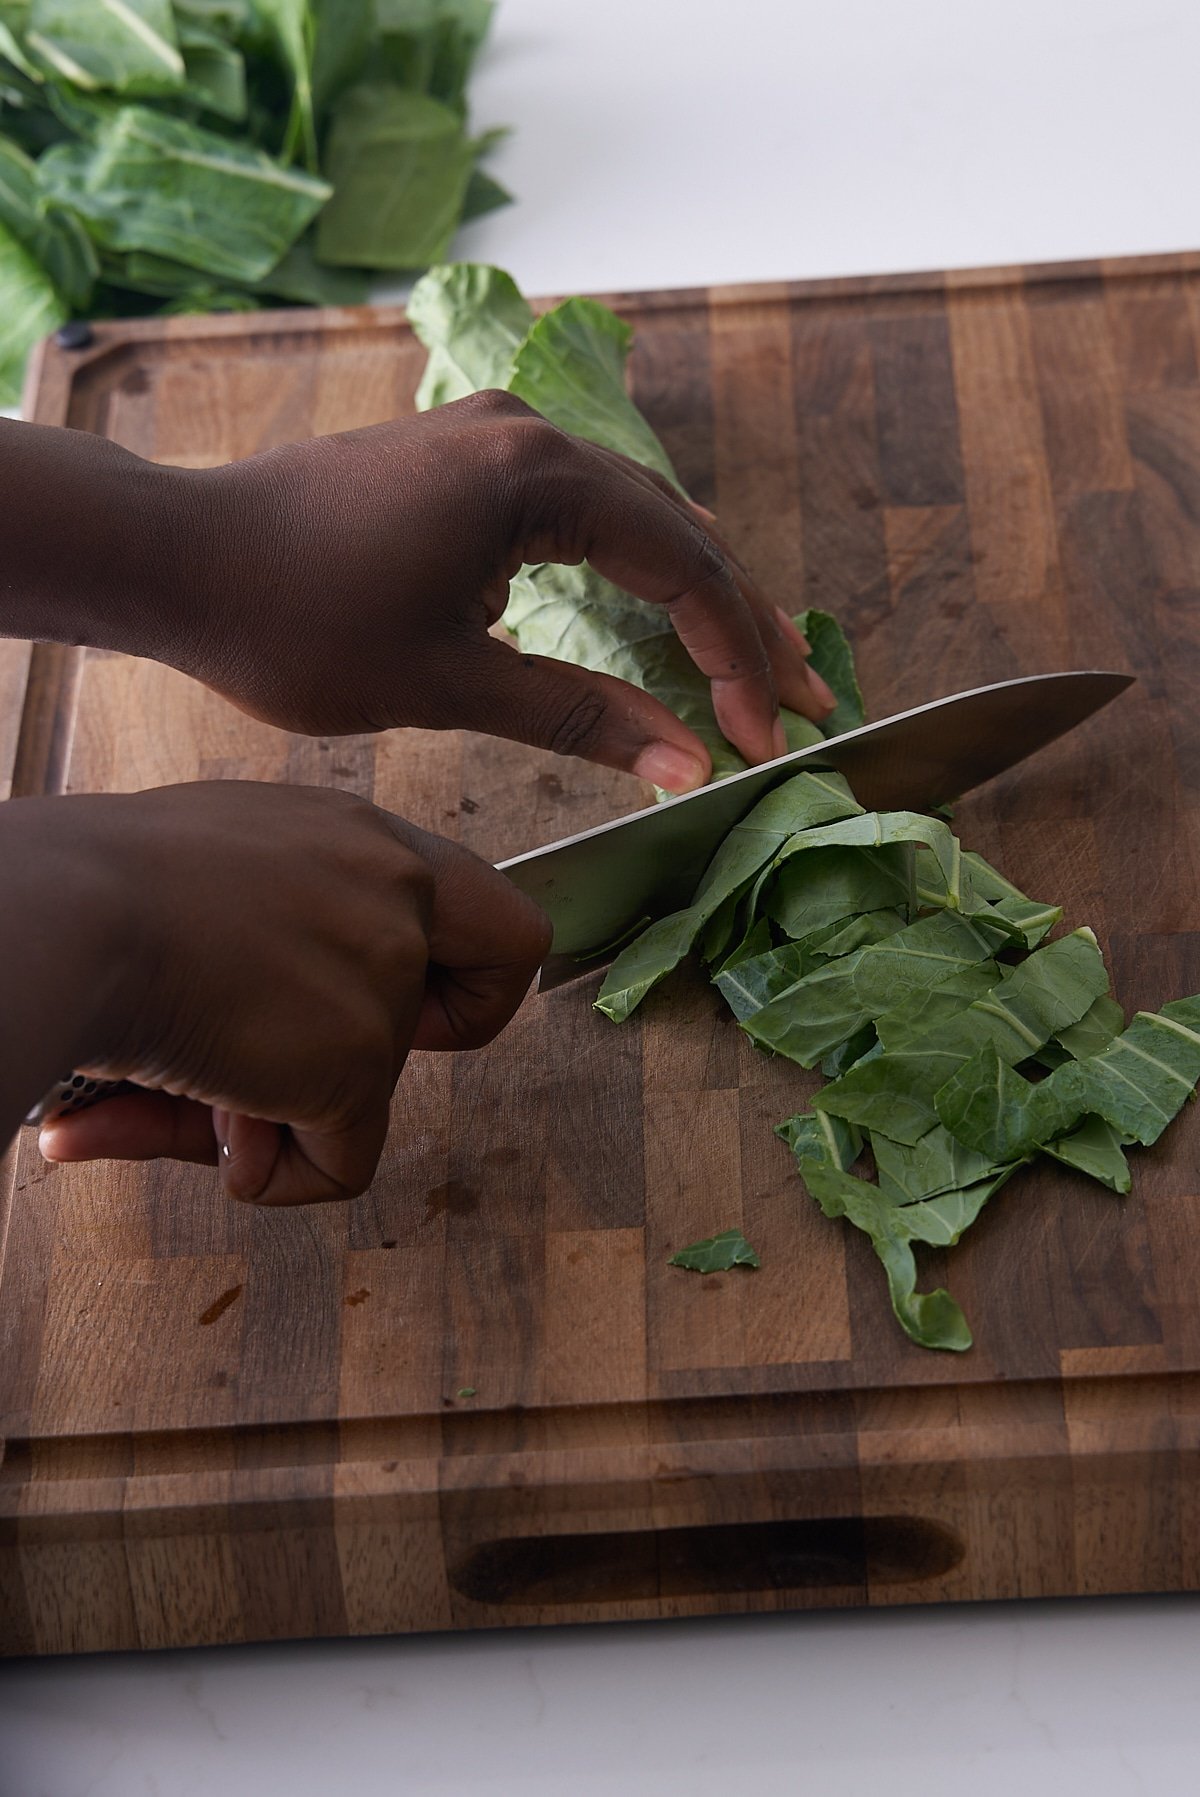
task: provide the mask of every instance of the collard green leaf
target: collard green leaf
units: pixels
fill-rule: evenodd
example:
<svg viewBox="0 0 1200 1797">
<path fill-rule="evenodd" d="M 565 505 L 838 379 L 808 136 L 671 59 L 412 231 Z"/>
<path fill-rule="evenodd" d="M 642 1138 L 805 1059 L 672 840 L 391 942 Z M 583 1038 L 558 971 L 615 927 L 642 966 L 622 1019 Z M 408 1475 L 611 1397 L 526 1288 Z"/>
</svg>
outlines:
<svg viewBox="0 0 1200 1797">
<path fill-rule="evenodd" d="M 332 265 L 395 270 L 422 269 L 444 258 L 460 221 L 468 182 L 474 167 L 475 151 L 456 112 L 426 95 L 378 82 L 357 84 L 342 94 L 333 111 L 324 165 L 335 192 L 319 219 L 317 243 L 319 259 Z"/>
<path fill-rule="evenodd" d="M 0 218 L 41 267 L 51 285 L 68 307 L 81 311 L 88 307 L 99 270 L 96 254 L 78 219 L 68 210 L 48 203 L 40 191 L 36 166 L 17 145 L 0 136 Z"/>
<path fill-rule="evenodd" d="M 524 567 L 511 583 L 509 603 L 503 620 L 523 653 L 551 656 L 624 678 L 661 700 L 703 741 L 711 754 L 713 780 L 744 770 L 746 762 L 721 733 L 714 714 L 709 680 L 695 665 L 676 636 L 664 608 L 639 601 L 608 582 L 587 565 L 569 567 L 548 563 Z M 821 731 L 806 719 L 785 710 L 781 713 L 789 748 L 805 747 L 823 740 Z"/>
<path fill-rule="evenodd" d="M 170 94 L 183 88 L 186 73 L 169 0 L 33 0 L 25 33 L 25 47 L 52 76 L 85 92 L 107 90 L 129 96 Z"/>
<path fill-rule="evenodd" d="M 625 455 L 679 484 L 666 452 L 626 391 L 624 370 L 633 336 L 631 327 L 598 302 L 579 297 L 568 299 L 535 321 L 517 352 L 507 388 L 560 428 Z"/>
<path fill-rule="evenodd" d="M 1018 896 L 1006 896 L 989 903 L 988 915 L 997 922 L 1011 924 L 1022 946 L 1031 950 L 1040 944 L 1051 929 L 1063 919 L 1062 907 L 1046 905 Z"/>
<path fill-rule="evenodd" d="M 874 946 L 891 938 L 907 927 L 909 919 L 900 912 L 889 908 L 882 908 L 858 915 L 816 931 L 800 940 L 811 955 L 827 960 L 839 958 L 860 948 Z"/>
<path fill-rule="evenodd" d="M 988 1041 L 956 1070 L 934 1096 L 934 1107 L 943 1126 L 965 1146 L 999 1163 L 1022 1159 L 1040 1142 L 1069 1128 L 1078 1117 L 1078 1104 L 1060 1088 L 1052 1089 L 1048 1081 L 1034 1085 L 998 1056 L 994 1043 Z"/>
<path fill-rule="evenodd" d="M 1123 1149 L 1130 1139 L 1099 1116 L 1088 1116 L 1073 1133 L 1056 1141 L 1042 1144 L 1043 1151 L 1061 1162 L 1078 1170 L 1099 1181 L 1117 1193 L 1128 1193 L 1131 1188 L 1131 1174 Z"/>
<path fill-rule="evenodd" d="M 913 855 L 911 843 L 896 843 L 876 847 L 830 846 L 785 862 L 763 893 L 763 909 L 791 940 L 801 940 L 826 927 L 877 909 L 908 909 L 913 899 Z"/>
<path fill-rule="evenodd" d="M 1054 1039 L 1075 1059 L 1085 1059 L 1104 1050 L 1121 1034 L 1125 1027 L 1124 1011 L 1118 1001 L 1107 995 L 1098 997 L 1080 1022 L 1062 1029 Z"/>
<path fill-rule="evenodd" d="M 342 92 L 362 76 L 376 36 L 375 0 L 314 0 L 315 36 L 311 57 L 311 83 L 314 111 L 319 121 Z"/>
<path fill-rule="evenodd" d="M 238 41 L 250 31 L 255 0 L 171 0 L 180 37 L 190 28 L 197 28 L 221 35 L 228 41 Z"/>
<path fill-rule="evenodd" d="M 925 1032 L 905 1050 L 892 1050 L 854 1068 L 815 1096 L 814 1105 L 903 1143 L 914 1144 L 939 1121 L 933 1097 L 962 1064 L 991 1041 L 1001 1059 L 1014 1066 L 1042 1045 L 1052 1033 L 1079 1019 L 1106 988 L 1109 980 L 1091 930 L 1080 930 L 1040 948 L 1019 965 L 1007 970 L 996 986 L 957 1015 Z"/>
<path fill-rule="evenodd" d="M 974 889 L 981 898 L 990 901 L 1002 901 L 1006 899 L 1024 899 L 1026 895 L 982 856 L 973 851 L 964 851 L 964 860 L 970 871 Z"/>
<path fill-rule="evenodd" d="M 836 709 L 823 723 L 824 734 L 831 737 L 859 727 L 865 722 L 865 707 L 855 671 L 852 651 L 841 627 L 829 613 L 810 609 L 797 615 L 794 622 L 809 641 L 811 651 L 810 664 L 830 687 L 838 701 Z"/>
<path fill-rule="evenodd" d="M 925 916 L 881 942 L 834 960 L 805 976 L 743 1022 L 743 1026 L 760 1045 L 810 1067 L 875 1018 L 907 998 L 992 955 L 998 939 L 997 933 L 947 911 Z"/>
<path fill-rule="evenodd" d="M 287 71 L 291 92 L 291 110 L 284 134 L 282 160 L 290 162 L 299 156 L 309 171 L 315 173 L 319 167 L 312 85 L 312 62 L 316 24 L 310 0 L 255 0 L 256 14 L 271 33 L 280 61 Z"/>
<path fill-rule="evenodd" d="M 4 59 L 27 80 L 39 86 L 44 79 L 41 72 L 25 53 L 16 29 L 17 19 L 15 12 L 11 19 L 0 13 L 0 58 Z"/>
<path fill-rule="evenodd" d="M 1192 1094 L 1200 1075 L 1200 997 L 1171 1002 L 1158 1013 L 1137 1013 L 1126 1031 L 1099 1053 L 1070 1063 L 1051 1074 L 1040 1089 L 1063 1088 L 1071 1095 L 1078 1094 L 1080 1111 L 1098 1114 L 1130 1140 L 1147 1145 L 1154 1143 Z"/>
<path fill-rule="evenodd" d="M 852 1066 L 882 1052 L 873 1026 L 868 1024 L 844 1041 L 820 1062 L 820 1071 L 828 1079 L 837 1079 Z"/>
<path fill-rule="evenodd" d="M 535 315 L 508 273 L 484 264 L 458 263 L 431 268 L 414 286 L 407 308 L 408 322 L 430 354 L 415 399 L 420 411 L 486 389 L 507 389 L 516 353 L 532 326 Z"/>
<path fill-rule="evenodd" d="M 62 323 L 67 315 L 65 307 L 41 268 L 25 247 L 4 223 L 0 222 L 0 405 L 11 406 L 20 402 L 26 358 L 32 346 Z"/>
<path fill-rule="evenodd" d="M 650 990 L 668 973 L 678 966 L 697 940 L 706 922 L 725 901 L 753 880 L 761 868 L 805 821 L 840 815 L 856 806 L 840 776 L 825 774 L 800 774 L 765 796 L 725 838 L 701 880 L 692 906 L 655 922 L 619 956 L 610 969 L 596 1001 L 596 1008 L 617 1022 L 624 1021 Z"/>
<path fill-rule="evenodd" d="M 185 66 L 186 90 L 206 110 L 232 121 L 245 120 L 247 113 L 247 94 L 245 61 L 240 51 L 218 33 L 196 25 L 180 24 L 180 44 Z"/>
<path fill-rule="evenodd" d="M 102 118 L 92 143 L 60 144 L 45 153 L 38 165 L 43 190 L 86 220 L 95 241 L 110 251 L 145 251 L 197 268 L 209 276 L 250 283 L 268 274 L 317 213 L 331 189 L 298 170 L 283 168 L 263 153 L 177 118 L 141 107 L 122 107 Z"/>
<path fill-rule="evenodd" d="M 906 1205 L 951 1191 L 972 1188 L 999 1170 L 999 1164 L 991 1157 L 967 1148 L 939 1123 L 912 1145 L 895 1142 L 879 1132 L 871 1132 L 870 1139 L 881 1193 L 893 1203 Z"/>
<path fill-rule="evenodd" d="M 858 1157 L 862 1148 L 862 1135 L 852 1126 L 827 1114 L 811 1110 L 799 1113 L 775 1126 L 775 1133 L 787 1143 L 798 1163 L 817 1160 L 846 1172 Z"/>
<path fill-rule="evenodd" d="M 380 62 L 391 78 L 402 85 L 432 96 L 461 111 L 464 104 L 467 80 L 489 28 L 494 9 L 493 0 L 376 0 Z"/>
<path fill-rule="evenodd" d="M 769 947 L 754 956 L 735 960 L 721 969 L 714 981 L 735 1017 L 743 1022 L 760 1011 L 782 993 L 792 990 L 809 968 L 808 958 L 800 944 L 789 943 L 776 947 Z"/>
<path fill-rule="evenodd" d="M 909 1212 L 921 1210 L 920 1206 L 899 1208 L 889 1203 L 876 1187 L 829 1164 L 812 1160 L 803 1162 L 799 1170 L 806 1187 L 828 1217 L 841 1216 L 866 1233 L 885 1270 L 893 1311 L 905 1332 L 918 1345 L 961 1352 L 972 1346 L 972 1336 L 961 1309 L 943 1288 L 923 1295 L 916 1291 L 917 1271 L 912 1242 L 925 1239 L 935 1226 L 933 1216 L 910 1221 Z M 972 1206 L 964 1201 L 964 1215 Z M 926 1234 L 914 1233 L 923 1227 Z"/>
<path fill-rule="evenodd" d="M 761 1265 L 760 1258 L 738 1229 L 728 1229 L 714 1236 L 692 1244 L 672 1256 L 668 1264 L 705 1274 L 726 1271 L 738 1266 L 757 1268 Z"/>
<path fill-rule="evenodd" d="M 789 845 L 788 855 L 806 853 L 828 846 L 857 846 L 874 849 L 893 844 L 920 844 L 930 851 L 938 882 L 939 902 L 946 909 L 970 915 L 981 908 L 970 882 L 969 871 L 962 867 L 961 845 L 942 821 L 910 810 L 890 812 L 865 812 L 819 832 L 809 831 Z M 996 920 L 1005 935 L 1012 935 L 1012 926 Z"/>
<path fill-rule="evenodd" d="M 221 312 L 235 313 L 259 310 L 261 302 L 243 288 L 224 288 L 198 278 L 195 286 L 185 290 L 163 304 L 161 310 L 164 315 L 202 315 Z"/>
<path fill-rule="evenodd" d="M 1002 978 L 1001 969 L 994 960 L 985 959 L 956 973 L 928 990 L 908 994 L 896 1008 L 890 1009 L 878 1018 L 875 1026 L 880 1041 L 887 1050 L 909 1047 L 928 1030 L 946 1022 L 987 992 Z"/>
<path fill-rule="evenodd" d="M 472 171 L 464 197 L 461 220 L 463 224 L 513 203 L 514 195 L 488 172 L 477 164 Z"/>
<path fill-rule="evenodd" d="M 572 299 L 537 321 L 509 277 L 482 265 L 460 264 L 432 269 L 413 291 L 408 317 L 431 356 L 416 396 L 421 409 L 488 387 L 508 388 L 557 425 L 632 456 L 674 481 L 675 475 L 661 445 L 626 393 L 623 369 L 631 337 L 627 325 L 592 300 Z M 523 653 L 550 655 L 631 681 L 668 705 L 704 742 L 711 755 L 713 780 L 744 769 L 746 763 L 716 726 L 709 682 L 682 648 L 663 609 L 635 600 L 587 567 L 525 566 L 513 581 L 504 621 Z M 801 617 L 836 694 L 850 707 L 861 706 L 845 635 L 829 615 L 810 610 Z M 781 715 L 789 749 L 813 745 L 832 732 L 785 710 Z M 328 229 L 331 207 L 323 216 L 320 231 Z"/>
</svg>

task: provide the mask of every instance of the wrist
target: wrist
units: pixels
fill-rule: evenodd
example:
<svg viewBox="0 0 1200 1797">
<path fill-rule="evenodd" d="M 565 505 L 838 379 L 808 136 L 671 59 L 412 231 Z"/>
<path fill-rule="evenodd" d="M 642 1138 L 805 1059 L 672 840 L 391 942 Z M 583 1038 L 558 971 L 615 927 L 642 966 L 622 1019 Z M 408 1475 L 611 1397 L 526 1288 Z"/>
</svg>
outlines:
<svg viewBox="0 0 1200 1797">
<path fill-rule="evenodd" d="M 41 1083 L 39 1090 L 72 1067 L 99 1064 L 122 1039 L 134 998 L 131 990 L 137 928 L 114 855 L 107 854 L 103 812 L 115 802 L 101 795 L 43 799 L 13 799 L 0 806 L 0 957 L 15 980 L 17 1030 L 0 1047 L 24 1058 Z"/>
<path fill-rule="evenodd" d="M 153 464 L 106 440 L 85 432 L 0 421 L 0 471 L 5 491 L 6 535 L 4 563 L 0 571 L 0 634 L 117 650 L 158 659 L 178 660 L 180 647 L 194 631 L 194 573 L 202 532 L 202 478 L 194 471 Z"/>
</svg>

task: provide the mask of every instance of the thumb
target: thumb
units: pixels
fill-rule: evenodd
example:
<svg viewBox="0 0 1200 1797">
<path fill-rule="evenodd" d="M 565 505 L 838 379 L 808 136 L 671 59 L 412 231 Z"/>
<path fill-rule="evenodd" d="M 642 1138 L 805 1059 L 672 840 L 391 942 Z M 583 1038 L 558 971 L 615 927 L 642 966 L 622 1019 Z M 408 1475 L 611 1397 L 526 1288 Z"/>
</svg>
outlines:
<svg viewBox="0 0 1200 1797">
<path fill-rule="evenodd" d="M 661 702 L 625 680 L 546 657 L 523 654 L 498 638 L 483 638 L 478 674 L 477 702 L 472 704 L 468 727 L 630 772 L 674 794 L 694 790 L 708 781 L 712 762 L 705 744 Z"/>
</svg>

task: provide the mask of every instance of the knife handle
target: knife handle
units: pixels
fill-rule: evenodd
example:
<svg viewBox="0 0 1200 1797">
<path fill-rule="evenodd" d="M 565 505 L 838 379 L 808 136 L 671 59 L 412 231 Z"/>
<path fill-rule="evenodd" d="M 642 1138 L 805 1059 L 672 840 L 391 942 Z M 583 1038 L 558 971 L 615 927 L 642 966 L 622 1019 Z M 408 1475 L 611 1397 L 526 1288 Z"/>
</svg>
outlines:
<svg viewBox="0 0 1200 1797">
<path fill-rule="evenodd" d="M 73 1073 L 57 1081 L 25 1118 L 25 1124 L 30 1127 L 39 1127 L 44 1123 L 89 1107 L 116 1094 L 136 1089 L 130 1081 L 105 1079 Z"/>
</svg>

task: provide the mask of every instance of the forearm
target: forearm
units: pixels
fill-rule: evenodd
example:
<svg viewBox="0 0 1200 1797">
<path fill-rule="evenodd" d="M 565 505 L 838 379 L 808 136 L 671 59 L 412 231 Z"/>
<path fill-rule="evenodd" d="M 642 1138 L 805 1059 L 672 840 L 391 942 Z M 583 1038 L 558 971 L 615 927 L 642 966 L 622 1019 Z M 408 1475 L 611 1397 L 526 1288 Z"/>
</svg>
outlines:
<svg viewBox="0 0 1200 1797">
<path fill-rule="evenodd" d="M 167 660 L 193 606 L 185 577 L 197 554 L 201 482 L 192 471 L 159 467 L 91 433 L 0 420 L 0 489 L 5 495 L 5 540 L 0 555 L 0 635 L 111 648 Z"/>
<path fill-rule="evenodd" d="M 108 1033 L 116 1027 L 122 978 L 122 922 L 111 872 L 81 845 L 81 808 L 98 803 L 91 799 L 11 800 L 0 805 L 0 966 L 4 997 L 4 1019 L 0 1037 L 0 1153 L 25 1116 L 58 1077 L 103 1053 Z"/>
</svg>

